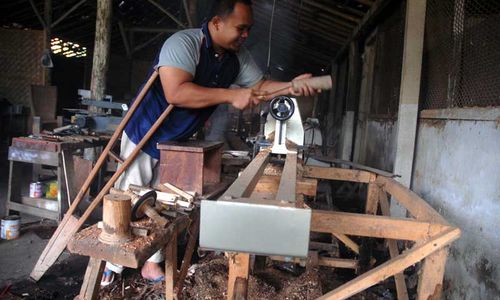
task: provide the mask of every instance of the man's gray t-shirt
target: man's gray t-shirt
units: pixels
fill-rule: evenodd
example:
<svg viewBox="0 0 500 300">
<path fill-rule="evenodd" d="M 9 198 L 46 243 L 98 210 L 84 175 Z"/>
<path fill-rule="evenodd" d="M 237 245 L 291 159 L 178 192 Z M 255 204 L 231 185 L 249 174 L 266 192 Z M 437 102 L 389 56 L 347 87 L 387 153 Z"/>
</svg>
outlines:
<svg viewBox="0 0 500 300">
<path fill-rule="evenodd" d="M 204 35 L 201 29 L 187 29 L 176 33 L 166 40 L 162 47 L 159 57 L 157 68 L 164 66 L 175 67 L 183 70 L 189 73 L 194 77 L 200 58 L 200 48 L 204 39 Z M 263 74 L 246 48 L 242 47 L 236 55 L 239 61 L 240 69 L 234 84 L 243 87 L 250 87 L 255 85 L 263 78 Z"/>
</svg>

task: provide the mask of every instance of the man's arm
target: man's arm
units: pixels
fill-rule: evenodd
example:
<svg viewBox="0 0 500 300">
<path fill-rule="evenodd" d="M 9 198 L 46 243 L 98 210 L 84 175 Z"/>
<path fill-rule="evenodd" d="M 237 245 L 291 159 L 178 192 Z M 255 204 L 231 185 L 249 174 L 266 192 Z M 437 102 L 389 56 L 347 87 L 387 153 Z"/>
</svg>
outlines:
<svg viewBox="0 0 500 300">
<path fill-rule="evenodd" d="M 289 94 L 295 96 L 311 96 L 316 95 L 319 91 L 316 90 L 307 86 L 302 87 L 298 90 L 293 90 L 291 87 L 291 82 L 283 82 L 268 80 L 262 80 L 254 86 L 252 88 L 257 96 L 265 96 L 260 98 L 260 100 L 269 100 L 277 96 L 281 95 L 285 95 Z M 295 77 L 293 80 L 303 79 L 312 77 L 312 75 L 308 73 Z"/>
<path fill-rule="evenodd" d="M 192 108 L 201 108 L 219 104 L 228 103 L 239 109 L 243 109 L 259 102 L 253 94 L 251 89 L 235 89 L 213 88 L 203 87 L 192 82 L 193 77 L 190 73 L 178 68 L 164 66 L 159 68 L 159 74 L 165 96 L 170 104 L 181 107 Z"/>
</svg>

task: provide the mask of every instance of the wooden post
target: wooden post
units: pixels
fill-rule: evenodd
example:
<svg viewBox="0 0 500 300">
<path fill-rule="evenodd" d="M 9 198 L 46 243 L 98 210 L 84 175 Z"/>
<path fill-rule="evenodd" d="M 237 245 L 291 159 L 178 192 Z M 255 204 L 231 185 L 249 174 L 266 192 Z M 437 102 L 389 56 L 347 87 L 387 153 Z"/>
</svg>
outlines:
<svg viewBox="0 0 500 300">
<path fill-rule="evenodd" d="M 99 284 L 101 279 L 105 264 L 105 262 L 101 260 L 96 258 L 90 257 L 89 263 L 87 267 L 83 282 L 81 288 L 80 294 L 74 299 L 83 300 L 93 300 L 97 298 L 99 291 Z"/>
<path fill-rule="evenodd" d="M 178 299 L 181 299 L 183 284 L 184 286 L 184 281 L 191 263 L 192 256 L 196 245 L 196 241 L 198 240 L 199 226 L 199 216 L 197 212 L 194 220 L 189 228 L 190 237 L 187 245 L 179 274 L 175 288 Z"/>
<path fill-rule="evenodd" d="M 234 295 L 233 300 L 245 300 L 247 299 L 248 285 L 248 280 L 244 278 L 240 277 L 238 277 L 235 282 L 234 289 Z"/>
<path fill-rule="evenodd" d="M 400 300 L 409 300 L 407 287 L 406 285 L 404 272 L 399 272 L 394 275 L 395 285 L 396 283 L 397 299 Z M 390 216 L 390 208 L 387 195 L 385 191 L 379 191 L 379 202 L 382 214 L 386 216 Z M 390 257 L 393 258 L 397 257 L 400 253 L 398 248 L 397 241 L 392 239 L 387 239 L 388 248 L 389 248 Z"/>
<path fill-rule="evenodd" d="M 250 260 L 250 255 L 246 253 L 234 253 L 229 255 L 229 274 L 228 283 L 227 300 L 233 300 L 235 296 L 235 288 L 236 280 L 240 278 L 247 281 L 249 276 Z"/>
<path fill-rule="evenodd" d="M 411 187 L 411 176 L 413 167 L 414 153 L 416 137 L 420 84 L 425 21 L 426 7 L 426 0 L 420 1 L 407 1 L 406 6 L 406 17 L 402 66 L 401 83 L 398 113 L 396 144 L 396 154 L 393 173 L 401 175 L 398 181 L 407 187 Z M 404 217 L 406 213 L 405 208 L 400 206 L 397 202 L 391 200 L 391 215 L 395 217 Z"/>
<path fill-rule="evenodd" d="M 91 98 L 94 100 L 101 100 L 104 98 L 106 85 L 106 78 L 108 67 L 111 30 L 112 0 L 97 0 L 96 24 L 95 41 L 94 45 L 93 62 L 90 91 L 91 89 Z M 90 109 L 91 112 L 99 112 L 102 110 L 91 106 Z"/>
<path fill-rule="evenodd" d="M 176 298 L 174 289 L 177 282 L 177 275 L 178 277 L 177 268 L 177 238 L 178 232 L 176 227 L 173 232 L 170 240 L 166 246 L 165 255 L 165 279 L 166 277 L 165 286 L 165 300 L 172 300 Z"/>
<path fill-rule="evenodd" d="M 119 244 L 123 242 L 131 240 L 130 220 L 131 222 L 131 199 L 128 195 L 109 194 L 104 196 L 103 213 L 103 228 L 101 233 L 99 236 L 99 240 L 104 243 L 111 244 Z"/>
</svg>

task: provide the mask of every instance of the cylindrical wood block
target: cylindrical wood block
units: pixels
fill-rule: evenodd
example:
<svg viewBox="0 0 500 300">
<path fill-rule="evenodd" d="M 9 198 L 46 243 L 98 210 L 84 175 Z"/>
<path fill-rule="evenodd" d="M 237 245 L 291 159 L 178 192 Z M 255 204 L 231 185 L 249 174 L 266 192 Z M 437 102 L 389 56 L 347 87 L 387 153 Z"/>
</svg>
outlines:
<svg viewBox="0 0 500 300">
<path fill-rule="evenodd" d="M 118 244 L 129 241 L 132 237 L 130 228 L 131 214 L 131 196 L 114 194 L 109 194 L 104 196 L 103 211 L 103 226 L 101 234 L 99 236 L 99 240 L 104 243 L 111 244 Z"/>
<path fill-rule="evenodd" d="M 332 79 L 330 75 L 326 75 L 324 76 L 320 76 L 302 79 L 294 80 L 292 82 L 292 89 L 297 90 L 302 87 L 306 86 L 310 87 L 314 89 L 329 90 L 332 88 Z"/>
</svg>

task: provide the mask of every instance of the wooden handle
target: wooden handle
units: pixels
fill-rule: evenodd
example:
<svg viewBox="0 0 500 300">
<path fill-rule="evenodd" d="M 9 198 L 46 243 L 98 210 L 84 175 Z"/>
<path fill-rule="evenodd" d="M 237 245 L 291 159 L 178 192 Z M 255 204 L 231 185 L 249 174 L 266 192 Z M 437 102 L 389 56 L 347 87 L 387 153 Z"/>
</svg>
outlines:
<svg viewBox="0 0 500 300">
<path fill-rule="evenodd" d="M 310 87 L 314 89 L 326 90 L 330 90 L 332 87 L 332 79 L 330 75 L 326 75 L 324 76 L 320 76 L 302 79 L 294 80 L 291 82 L 293 90 L 297 90 L 303 87 Z"/>
</svg>

